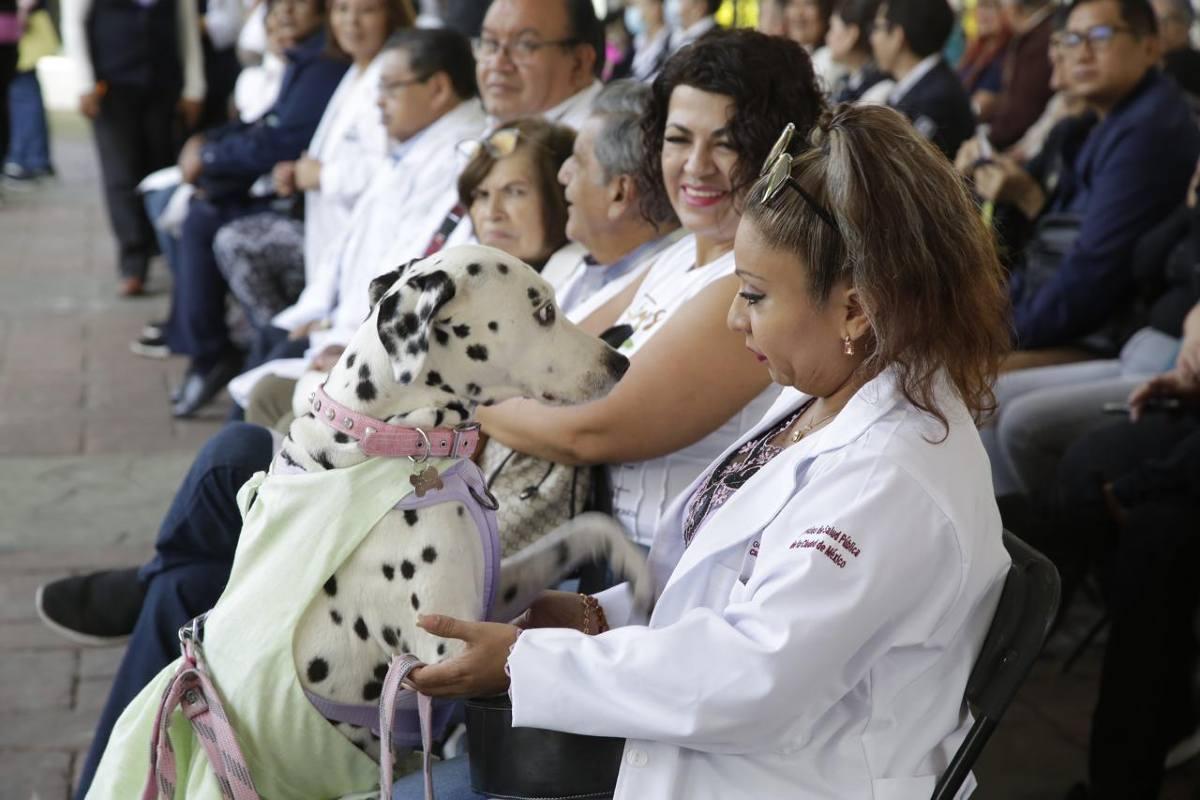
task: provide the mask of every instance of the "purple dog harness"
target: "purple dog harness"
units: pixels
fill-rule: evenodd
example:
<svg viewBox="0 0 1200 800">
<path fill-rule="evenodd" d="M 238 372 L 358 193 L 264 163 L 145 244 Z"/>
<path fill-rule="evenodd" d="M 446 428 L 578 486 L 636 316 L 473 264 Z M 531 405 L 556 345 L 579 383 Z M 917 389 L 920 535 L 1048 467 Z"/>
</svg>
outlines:
<svg viewBox="0 0 1200 800">
<path fill-rule="evenodd" d="M 361 450 L 371 456 L 408 457 L 417 465 L 432 456 L 458 459 L 440 474 L 432 467 L 410 477 L 415 490 L 396 503 L 395 510 L 415 510 L 447 502 L 460 502 L 466 508 L 480 537 L 485 567 L 479 619 L 490 620 L 495 601 L 500 565 L 500 545 L 495 512 L 497 505 L 479 468 L 469 458 L 478 443 L 478 424 L 430 430 L 389 424 L 353 411 L 330 399 L 322 387 L 309 399 L 315 416 L 328 426 L 359 441 Z M 150 769 L 143 791 L 143 800 L 154 800 L 161 794 L 169 798 L 175 795 L 176 765 L 168 731 L 172 711 L 180 706 L 204 749 L 225 798 L 232 800 L 259 800 L 250 771 L 204 660 L 202 644 L 204 618 L 203 614 L 180 630 L 183 661 L 164 693 L 157 716 L 151 747 Z M 443 732 L 453 711 L 452 701 L 436 701 L 418 692 L 408 680 L 410 672 L 423 664 L 411 653 L 392 657 L 378 704 L 351 704 L 328 701 L 304 689 L 305 696 L 326 719 L 368 728 L 380 737 L 380 800 L 389 799 L 393 773 L 392 745 L 423 748 L 425 797 L 432 800 L 431 749 L 435 734 Z M 281 473 L 302 473 L 304 469 L 279 460 L 274 466 Z"/>
</svg>

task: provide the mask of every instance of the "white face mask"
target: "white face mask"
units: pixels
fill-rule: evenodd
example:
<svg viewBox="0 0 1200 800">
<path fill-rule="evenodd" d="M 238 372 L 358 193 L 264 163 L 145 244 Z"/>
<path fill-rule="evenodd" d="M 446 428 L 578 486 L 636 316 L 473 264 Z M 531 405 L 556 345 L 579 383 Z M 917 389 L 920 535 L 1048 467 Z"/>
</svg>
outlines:
<svg viewBox="0 0 1200 800">
<path fill-rule="evenodd" d="M 640 8 L 632 5 L 627 5 L 624 10 L 624 23 L 631 36 L 636 37 L 642 35 L 645 31 L 645 22 Z"/>
<path fill-rule="evenodd" d="M 675 30 L 683 30 L 683 25 L 681 17 L 682 8 L 682 0 L 666 0 L 664 7 L 664 16 L 666 24 L 671 28 Z"/>
</svg>

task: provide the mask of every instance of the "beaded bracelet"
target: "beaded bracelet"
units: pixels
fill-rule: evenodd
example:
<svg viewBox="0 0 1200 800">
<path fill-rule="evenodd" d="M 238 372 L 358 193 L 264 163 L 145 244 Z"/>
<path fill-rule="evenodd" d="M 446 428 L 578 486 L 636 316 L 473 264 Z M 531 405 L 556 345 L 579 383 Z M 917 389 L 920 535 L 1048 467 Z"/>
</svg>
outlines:
<svg viewBox="0 0 1200 800">
<path fill-rule="evenodd" d="M 580 629 L 586 634 L 595 635 L 603 633 L 610 630 L 603 607 L 595 597 L 581 593 L 580 597 L 583 605 L 583 621 Z M 593 627 L 593 617 L 595 622 Z"/>
</svg>

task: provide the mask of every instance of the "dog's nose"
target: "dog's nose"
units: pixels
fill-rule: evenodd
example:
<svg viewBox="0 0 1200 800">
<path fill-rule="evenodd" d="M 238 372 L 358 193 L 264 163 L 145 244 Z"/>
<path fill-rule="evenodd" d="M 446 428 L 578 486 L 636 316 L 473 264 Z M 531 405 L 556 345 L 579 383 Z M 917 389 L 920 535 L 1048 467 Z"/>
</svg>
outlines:
<svg viewBox="0 0 1200 800">
<path fill-rule="evenodd" d="M 606 354 L 606 361 L 605 365 L 609 372 L 618 380 L 625 374 L 629 367 L 630 363 L 628 358 L 614 350 L 609 349 Z"/>
</svg>

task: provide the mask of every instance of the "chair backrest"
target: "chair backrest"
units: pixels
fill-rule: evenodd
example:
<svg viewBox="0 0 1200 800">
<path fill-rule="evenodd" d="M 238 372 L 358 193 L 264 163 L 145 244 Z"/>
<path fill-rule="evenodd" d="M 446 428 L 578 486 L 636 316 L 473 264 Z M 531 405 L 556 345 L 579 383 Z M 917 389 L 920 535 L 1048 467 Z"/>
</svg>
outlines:
<svg viewBox="0 0 1200 800">
<path fill-rule="evenodd" d="M 1038 656 L 1058 608 L 1060 589 L 1059 573 L 1048 558 L 1006 530 L 1002 539 L 1013 561 L 994 617 L 979 655 L 968 680 L 965 696 L 975 715 L 974 723 L 935 789 L 933 800 L 949 800 L 956 795 L 970 770 Z"/>
</svg>

